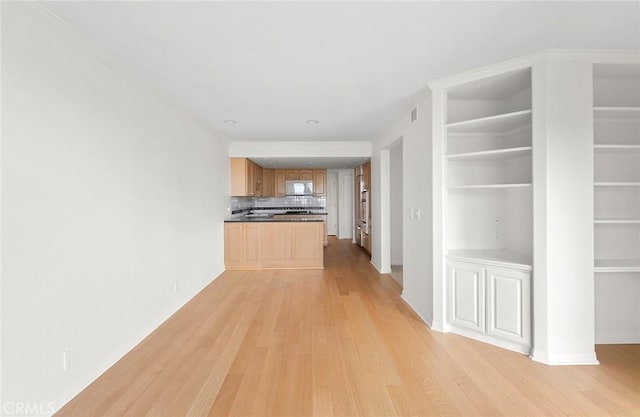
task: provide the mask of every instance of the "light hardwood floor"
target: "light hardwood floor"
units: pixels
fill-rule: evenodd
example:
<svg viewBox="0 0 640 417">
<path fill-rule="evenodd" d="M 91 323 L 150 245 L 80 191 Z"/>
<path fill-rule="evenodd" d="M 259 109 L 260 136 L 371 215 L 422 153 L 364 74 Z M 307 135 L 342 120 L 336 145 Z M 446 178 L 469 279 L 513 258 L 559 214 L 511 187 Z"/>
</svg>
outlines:
<svg viewBox="0 0 640 417">
<path fill-rule="evenodd" d="M 528 357 L 454 335 L 431 332 L 400 299 L 400 287 L 387 275 L 377 274 L 363 251 L 347 241 L 332 239 L 325 253 L 325 270 L 297 271 L 227 271 L 59 412 L 58 416 L 392 416 L 640 416 L 640 345 L 597 346 L 601 366 L 550 367 L 530 361 Z"/>
</svg>

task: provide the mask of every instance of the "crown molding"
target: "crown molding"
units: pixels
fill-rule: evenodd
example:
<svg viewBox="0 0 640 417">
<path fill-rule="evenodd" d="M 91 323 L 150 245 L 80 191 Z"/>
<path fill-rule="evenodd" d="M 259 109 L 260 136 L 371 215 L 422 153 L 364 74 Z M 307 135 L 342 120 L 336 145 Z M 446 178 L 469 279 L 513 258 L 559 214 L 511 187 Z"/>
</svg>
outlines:
<svg viewBox="0 0 640 417">
<path fill-rule="evenodd" d="M 429 89 L 446 89 L 454 86 L 513 71 L 533 66 L 541 62 L 577 62 L 600 63 L 623 63 L 640 64 L 640 51 L 636 50 L 595 50 L 547 49 L 476 69 L 437 80 L 428 83 Z"/>
<path fill-rule="evenodd" d="M 131 73 L 131 69 L 125 64 L 109 52 L 88 38 L 39 2 L 31 2 L 11 1 L 10 3 L 17 5 L 30 15 L 65 37 L 79 47 L 86 53 L 103 63 L 120 72 Z"/>
<path fill-rule="evenodd" d="M 231 140 L 226 133 L 220 131 L 186 108 L 176 99 L 166 93 L 156 85 L 141 77 L 132 67 L 86 36 L 50 10 L 40 2 L 10 0 L 6 3 L 19 6 L 24 11 L 34 18 L 72 43 L 90 57 L 105 65 L 116 74 L 153 96 L 157 99 L 170 105 L 176 112 L 199 126 L 203 129 L 215 135 L 217 139 L 222 139 L 230 144 Z"/>
<path fill-rule="evenodd" d="M 465 72 L 451 76 L 429 82 L 428 85 L 431 90 L 440 89 L 446 89 L 450 87 L 458 85 L 513 71 L 529 67 L 538 62 L 544 59 L 544 51 L 541 51 L 525 55 Z"/>
</svg>

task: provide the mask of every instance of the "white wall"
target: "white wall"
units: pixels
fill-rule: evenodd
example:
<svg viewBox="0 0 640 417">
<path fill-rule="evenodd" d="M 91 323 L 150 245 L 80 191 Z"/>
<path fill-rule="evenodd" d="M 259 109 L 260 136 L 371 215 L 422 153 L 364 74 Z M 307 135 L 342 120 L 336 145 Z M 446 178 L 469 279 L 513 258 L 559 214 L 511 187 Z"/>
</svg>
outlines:
<svg viewBox="0 0 640 417">
<path fill-rule="evenodd" d="M 338 235 L 339 212 L 338 211 L 339 196 L 338 177 L 338 170 L 327 170 L 326 186 L 327 204 L 326 208 L 328 213 L 327 218 L 327 231 L 329 235 Z"/>
<path fill-rule="evenodd" d="M 402 142 L 401 141 L 390 150 L 390 186 L 391 244 L 391 265 L 403 265 L 403 247 L 402 243 L 403 235 L 403 178 L 402 174 L 403 168 L 403 151 Z"/>
<path fill-rule="evenodd" d="M 149 89 L 119 75 L 71 39 L 14 3 L 4 3 L 2 17 L 2 236 L 2 401 L 52 402 L 58 409 L 223 271 L 223 221 L 228 200 L 228 142 L 212 134 Z M 64 349 L 73 349 L 73 366 L 64 372 L 61 359 Z M 173 292 L 177 280 L 179 292 Z"/>
<path fill-rule="evenodd" d="M 338 170 L 338 193 L 339 197 L 338 208 L 338 239 L 352 239 L 354 230 L 354 200 L 355 202 L 354 190 L 355 186 L 354 181 L 354 171 L 349 169 Z"/>
<path fill-rule="evenodd" d="M 340 157 L 367 157 L 371 156 L 372 143 L 366 142 L 330 142 L 231 142 L 228 156 L 233 157 Z"/>
<path fill-rule="evenodd" d="M 433 280 L 432 267 L 433 261 L 431 187 L 432 176 L 431 167 L 431 137 L 432 131 L 431 98 L 428 92 L 422 92 L 413 99 L 413 105 L 418 105 L 418 121 L 411 123 L 409 117 L 410 108 L 392 125 L 383 131 L 375 140 L 372 155 L 372 231 L 373 235 L 372 248 L 372 263 L 380 272 L 388 272 L 391 254 L 389 249 L 390 235 L 390 149 L 398 139 L 402 137 L 403 149 L 403 193 L 404 197 L 403 236 L 403 297 L 420 316 L 431 326 L 433 315 Z M 408 217 L 409 208 L 421 210 L 420 219 Z M 387 183 L 387 187 L 382 186 L 383 178 Z M 387 189 L 386 193 L 381 191 Z"/>
<path fill-rule="evenodd" d="M 336 235 L 340 239 L 352 239 L 354 226 L 353 222 L 354 214 L 354 171 L 351 169 L 334 169 L 332 170 L 327 170 L 327 208 L 328 214 L 327 219 L 328 225 L 328 234 Z"/>
</svg>

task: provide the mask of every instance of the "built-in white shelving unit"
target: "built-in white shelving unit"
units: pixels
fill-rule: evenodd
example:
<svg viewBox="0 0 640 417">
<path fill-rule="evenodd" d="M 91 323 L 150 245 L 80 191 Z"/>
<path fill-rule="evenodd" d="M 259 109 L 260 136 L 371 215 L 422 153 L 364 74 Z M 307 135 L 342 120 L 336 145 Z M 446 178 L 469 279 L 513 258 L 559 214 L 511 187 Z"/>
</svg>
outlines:
<svg viewBox="0 0 640 417">
<path fill-rule="evenodd" d="M 447 246 L 447 321 L 449 330 L 527 354 L 530 347 L 530 294 L 532 263 L 532 144 L 531 69 L 526 68 L 450 87 L 446 90 L 445 182 L 447 186 L 445 231 Z"/>
<path fill-rule="evenodd" d="M 640 99 L 640 65 L 624 64 L 595 64 L 594 69 L 594 226 L 595 251 L 594 268 L 596 274 L 596 343 L 640 343 Z"/>
</svg>

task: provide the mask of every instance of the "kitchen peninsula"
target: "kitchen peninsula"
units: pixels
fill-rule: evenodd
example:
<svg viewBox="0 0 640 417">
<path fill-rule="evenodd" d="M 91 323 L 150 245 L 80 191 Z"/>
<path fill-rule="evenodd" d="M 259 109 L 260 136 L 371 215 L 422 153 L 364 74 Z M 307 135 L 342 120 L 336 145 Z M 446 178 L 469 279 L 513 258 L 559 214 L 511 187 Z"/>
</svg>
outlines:
<svg viewBox="0 0 640 417">
<path fill-rule="evenodd" d="M 326 169 L 285 168 L 285 169 L 264 168 L 254 161 L 247 158 L 230 158 L 230 217 L 225 222 L 225 268 L 229 270 L 238 269 L 323 269 L 323 247 L 327 245 L 326 208 Z"/>
<path fill-rule="evenodd" d="M 311 214 L 307 215 L 297 215 L 250 214 L 231 219 L 225 221 L 225 266 L 227 270 L 246 269 L 323 269 L 323 263 L 324 221 L 320 216 Z"/>
</svg>

